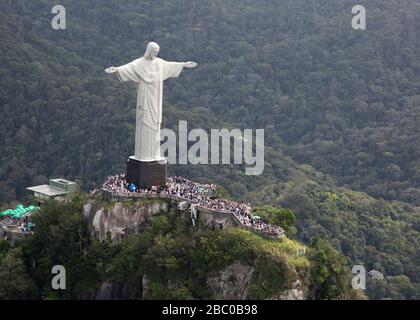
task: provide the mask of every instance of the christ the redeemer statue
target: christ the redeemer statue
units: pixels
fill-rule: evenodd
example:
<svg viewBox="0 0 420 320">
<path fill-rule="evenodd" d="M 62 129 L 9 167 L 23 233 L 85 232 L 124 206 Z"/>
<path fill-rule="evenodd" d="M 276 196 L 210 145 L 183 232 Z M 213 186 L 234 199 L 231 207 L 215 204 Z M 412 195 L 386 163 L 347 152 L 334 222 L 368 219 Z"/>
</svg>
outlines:
<svg viewBox="0 0 420 320">
<path fill-rule="evenodd" d="M 160 128 L 162 120 L 162 109 L 163 81 L 169 78 L 178 77 L 184 67 L 192 68 L 198 65 L 194 62 L 169 62 L 157 57 L 160 48 L 158 44 L 154 42 L 150 42 L 147 46 L 144 56 L 120 67 L 111 67 L 104 70 L 108 73 L 115 73 L 121 82 L 130 81 L 137 83 L 137 102 L 136 123 L 135 146 L 135 157 L 139 160 L 146 161 L 161 160 L 160 149 Z"/>
<path fill-rule="evenodd" d="M 148 171 L 157 169 L 150 165 L 155 162 L 162 162 L 163 159 L 160 153 L 160 133 L 162 118 L 163 81 L 169 78 L 178 77 L 184 67 L 193 68 L 197 66 L 197 62 L 169 62 L 157 57 L 160 48 L 158 44 L 154 42 L 150 42 L 147 46 L 144 56 L 129 63 L 118 67 L 110 67 L 104 70 L 107 73 L 115 73 L 121 82 L 131 81 L 137 83 L 137 98 L 136 121 L 135 146 L 135 155 L 129 158 L 128 163 L 131 159 L 131 167 L 127 166 L 127 176 L 130 176 L 130 167 L 133 174 L 133 160 L 143 164 L 142 170 L 138 164 L 136 171 L 142 171 L 140 178 L 131 179 L 139 185 L 150 185 L 154 180 L 150 180 L 146 171 L 144 163 L 150 162 Z"/>
</svg>

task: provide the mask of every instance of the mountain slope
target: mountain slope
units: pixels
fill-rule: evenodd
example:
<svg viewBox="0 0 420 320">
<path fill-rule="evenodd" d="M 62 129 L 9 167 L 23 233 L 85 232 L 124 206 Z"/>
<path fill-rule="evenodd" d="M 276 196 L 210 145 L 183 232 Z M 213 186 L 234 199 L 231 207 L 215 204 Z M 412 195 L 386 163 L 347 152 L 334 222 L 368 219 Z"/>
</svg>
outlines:
<svg viewBox="0 0 420 320">
<path fill-rule="evenodd" d="M 170 166 L 172 173 L 222 185 L 231 196 L 244 198 L 254 203 L 283 205 L 296 210 L 298 219 L 298 237 L 308 242 L 314 235 L 325 234 L 354 262 L 378 268 L 390 276 L 408 275 L 408 286 L 418 282 L 418 256 L 419 222 L 414 206 L 420 205 L 419 85 L 419 6 L 416 0 L 369 1 L 365 4 L 368 10 L 368 30 L 356 33 L 351 27 L 352 1 L 265 0 L 261 1 L 202 1 L 170 0 L 158 4 L 154 1 L 81 1 L 71 0 L 61 1 L 67 10 L 67 31 L 51 30 L 51 1 L 4 0 L 0 4 L 0 167 L 0 203 L 26 198 L 25 187 L 46 182 L 48 177 L 61 176 L 80 181 L 85 191 L 101 183 L 106 175 L 123 171 L 126 159 L 132 152 L 134 141 L 135 92 L 133 84 L 120 85 L 117 80 L 104 74 L 104 67 L 123 64 L 142 55 L 147 41 L 154 40 L 161 44 L 161 57 L 172 60 L 195 60 L 200 63 L 197 69 L 185 71 L 179 79 L 168 81 L 165 90 L 164 125 L 175 129 L 179 120 L 188 120 L 191 128 L 264 128 L 266 141 L 265 170 L 261 176 L 248 177 L 239 166 Z M 385 202 L 379 199 L 404 201 L 411 204 Z M 403 297 L 414 297 L 411 290 Z M 366 192 L 376 200 L 358 192 Z"/>
</svg>

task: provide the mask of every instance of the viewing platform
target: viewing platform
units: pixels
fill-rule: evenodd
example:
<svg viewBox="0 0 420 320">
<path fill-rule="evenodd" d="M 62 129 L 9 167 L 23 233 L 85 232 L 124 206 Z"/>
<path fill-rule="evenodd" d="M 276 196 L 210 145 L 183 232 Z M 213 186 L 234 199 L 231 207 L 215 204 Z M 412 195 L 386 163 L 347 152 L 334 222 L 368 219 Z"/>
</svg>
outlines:
<svg viewBox="0 0 420 320">
<path fill-rule="evenodd" d="M 173 203 L 181 211 L 189 211 L 192 220 L 200 220 L 200 217 L 207 215 L 211 216 L 215 222 L 220 221 L 220 228 L 223 228 L 225 219 L 230 221 L 229 225 L 233 225 L 247 229 L 269 238 L 280 238 L 284 236 L 284 231 L 281 227 L 268 224 L 252 215 L 250 206 L 232 200 L 214 198 L 208 190 L 208 185 L 202 185 L 180 177 L 180 181 L 175 181 L 170 177 L 167 187 L 154 190 L 142 190 L 130 191 L 124 187 L 124 180 L 123 175 L 119 176 L 113 176 L 118 178 L 112 178 L 115 184 L 111 187 L 122 191 L 112 191 L 108 190 L 108 186 L 106 181 L 100 191 L 103 199 L 109 201 L 120 201 L 126 199 L 162 199 Z M 226 207 L 231 209 L 222 209 L 219 207 Z M 122 183 L 122 190 L 120 187 Z M 187 196 L 180 196 L 184 194 Z"/>
</svg>

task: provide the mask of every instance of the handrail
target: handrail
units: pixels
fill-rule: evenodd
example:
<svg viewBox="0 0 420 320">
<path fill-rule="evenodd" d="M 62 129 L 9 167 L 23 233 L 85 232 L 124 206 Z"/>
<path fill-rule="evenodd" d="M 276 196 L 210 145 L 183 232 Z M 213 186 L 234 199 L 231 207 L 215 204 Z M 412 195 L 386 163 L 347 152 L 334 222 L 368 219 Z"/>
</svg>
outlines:
<svg viewBox="0 0 420 320">
<path fill-rule="evenodd" d="M 206 211 L 212 213 L 230 214 L 234 216 L 237 223 L 239 222 L 241 226 L 245 227 L 263 234 L 274 235 L 280 237 L 284 236 L 284 231 L 276 232 L 265 231 L 251 226 L 245 225 L 237 216 L 233 211 L 227 210 L 216 210 L 204 207 L 198 204 L 198 202 L 190 200 L 191 199 L 184 198 L 180 196 L 162 193 L 144 193 L 132 192 L 128 193 L 112 192 L 104 189 L 100 189 L 104 192 L 108 194 L 113 198 L 134 198 L 132 199 L 141 198 L 155 198 L 159 199 L 160 198 L 173 200 L 178 201 L 185 201 L 191 204 L 196 204 L 198 208 L 205 212 Z"/>
</svg>

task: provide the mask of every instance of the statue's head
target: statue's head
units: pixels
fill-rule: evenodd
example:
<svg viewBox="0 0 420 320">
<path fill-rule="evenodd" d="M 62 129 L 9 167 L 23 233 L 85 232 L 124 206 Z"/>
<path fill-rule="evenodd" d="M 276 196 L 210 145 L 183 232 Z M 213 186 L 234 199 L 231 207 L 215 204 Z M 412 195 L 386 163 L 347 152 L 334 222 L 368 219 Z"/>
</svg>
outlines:
<svg viewBox="0 0 420 320">
<path fill-rule="evenodd" d="M 157 56 L 159 52 L 160 48 L 158 44 L 154 42 L 149 42 L 147 46 L 146 51 L 144 55 L 145 58 L 147 59 L 154 60 Z"/>
</svg>

